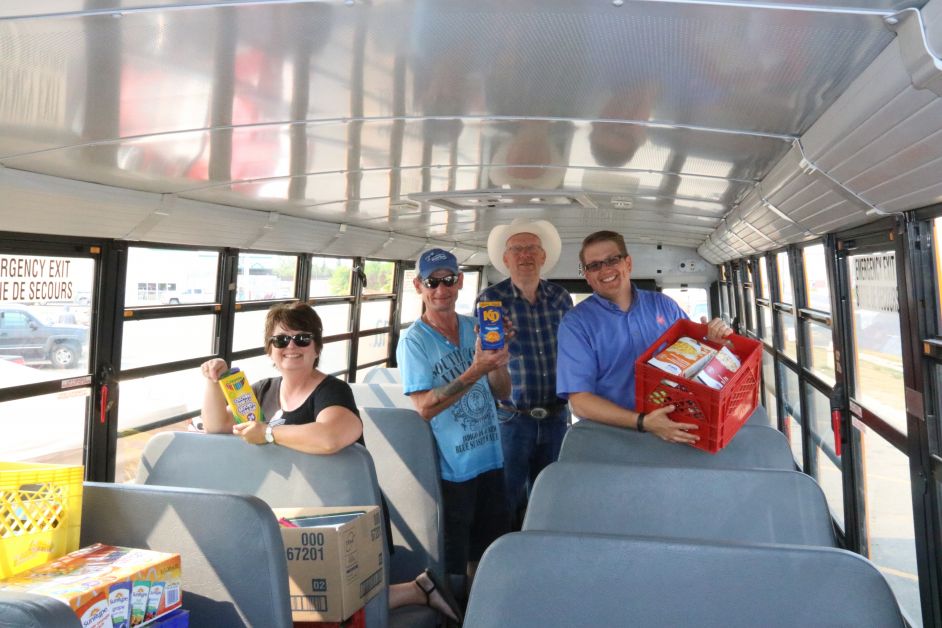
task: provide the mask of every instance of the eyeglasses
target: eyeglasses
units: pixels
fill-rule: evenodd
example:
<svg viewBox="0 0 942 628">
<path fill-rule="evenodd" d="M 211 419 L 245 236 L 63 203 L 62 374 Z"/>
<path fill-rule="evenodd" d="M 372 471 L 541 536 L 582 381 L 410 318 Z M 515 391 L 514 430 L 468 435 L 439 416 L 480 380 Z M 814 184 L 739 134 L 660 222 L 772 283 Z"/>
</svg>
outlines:
<svg viewBox="0 0 942 628">
<path fill-rule="evenodd" d="M 307 347 L 313 342 L 313 333 L 300 333 L 295 335 L 283 334 L 272 335 L 269 340 L 272 346 L 281 349 L 286 348 L 293 339 L 293 341 L 297 347 Z"/>
<path fill-rule="evenodd" d="M 438 288 L 439 284 L 443 284 L 447 287 L 451 287 L 457 284 L 459 277 L 453 274 L 441 278 L 429 277 L 421 280 L 426 287 L 433 290 Z"/>
<path fill-rule="evenodd" d="M 518 256 L 525 253 L 527 254 L 534 255 L 541 251 L 542 247 L 537 244 L 530 244 L 526 245 L 512 245 L 507 247 L 505 250 L 515 256 Z"/>
<path fill-rule="evenodd" d="M 600 271 L 603 267 L 613 267 L 628 256 L 620 254 L 618 255 L 611 256 L 603 260 L 593 262 L 586 264 L 580 265 L 580 270 L 583 275 Z"/>
</svg>

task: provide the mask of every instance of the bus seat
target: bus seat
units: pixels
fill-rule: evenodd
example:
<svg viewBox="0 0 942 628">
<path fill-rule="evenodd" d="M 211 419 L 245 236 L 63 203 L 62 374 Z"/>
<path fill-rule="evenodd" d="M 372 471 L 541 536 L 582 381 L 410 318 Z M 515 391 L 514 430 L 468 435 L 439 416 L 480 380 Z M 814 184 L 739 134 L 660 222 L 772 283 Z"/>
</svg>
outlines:
<svg viewBox="0 0 942 628">
<path fill-rule="evenodd" d="M 355 400 L 358 407 L 382 408 L 400 408 L 414 410 L 415 406 L 408 396 L 404 394 L 401 384 L 381 383 L 352 383 L 350 387 L 354 395 Z"/>
<path fill-rule="evenodd" d="M 378 367 L 367 372 L 364 378 L 364 383 L 384 383 L 401 384 L 402 381 L 400 372 L 398 368 L 390 368 Z"/>
<path fill-rule="evenodd" d="M 746 425 L 760 425 L 774 428 L 777 426 L 772 425 L 766 408 L 761 404 L 757 406 L 755 410 L 746 421 Z"/>
<path fill-rule="evenodd" d="M 167 432 L 154 435 L 145 446 L 138 469 L 137 482 L 142 484 L 199 488 L 244 493 L 258 497 L 273 507 L 379 505 L 381 496 L 372 460 L 365 448 L 356 444 L 330 456 L 307 454 L 281 446 L 255 446 L 229 435 L 180 432 Z M 367 624 L 384 628 L 388 625 L 406 625 L 390 619 L 388 611 L 388 594 L 385 590 L 367 603 Z M 388 548 L 384 548 L 384 562 L 388 579 Z"/>
<path fill-rule="evenodd" d="M 82 628 L 82 623 L 76 614 L 66 603 L 44 595 L 5 590 L 0 590 L 0 627 L 7 628 L 47 628 L 52 625 L 58 628 Z"/>
<path fill-rule="evenodd" d="M 822 490 L 812 478 L 798 471 L 676 468 L 663 466 L 557 462 L 544 469 L 534 484 L 523 525 L 526 530 L 664 537 L 751 543 L 772 543 L 837 547 L 837 541 L 825 496 Z"/>
<path fill-rule="evenodd" d="M 761 468 L 787 470 L 795 470 L 793 457 L 785 436 L 773 428 L 757 425 L 744 425 L 728 445 L 714 455 L 689 446 L 666 442 L 652 435 L 601 424 L 587 419 L 572 425 L 564 439 L 559 456 L 559 461 L 582 462 L 599 462 L 641 464 L 653 464 L 680 467 L 721 468 Z"/>
<path fill-rule="evenodd" d="M 853 626 L 857 628 L 905 627 L 896 599 L 883 575 L 866 558 L 842 549 L 786 545 L 738 545 L 658 539 L 542 532 L 520 532 L 502 536 L 484 553 L 473 584 L 464 623 L 464 628 L 501 628 L 511 623 L 516 628 L 555 626 L 683 626 L 713 627 L 754 626 L 791 628 L 795 626 Z"/>
<path fill-rule="evenodd" d="M 292 624 L 286 562 L 278 523 L 269 506 L 257 497 L 201 489 L 87 482 L 84 486 L 81 540 L 82 547 L 98 542 L 115 545 L 179 553 L 182 558 L 183 607 L 189 610 L 191 625 L 223 628 L 261 626 L 290 628 Z"/>
<path fill-rule="evenodd" d="M 440 574 L 444 574 L 440 476 L 436 445 L 429 424 L 413 410 L 397 408 L 361 408 L 365 442 L 373 458 L 379 483 L 388 504 L 395 548 L 391 558 L 391 574 L 394 582 L 411 579 L 427 566 Z"/>
</svg>

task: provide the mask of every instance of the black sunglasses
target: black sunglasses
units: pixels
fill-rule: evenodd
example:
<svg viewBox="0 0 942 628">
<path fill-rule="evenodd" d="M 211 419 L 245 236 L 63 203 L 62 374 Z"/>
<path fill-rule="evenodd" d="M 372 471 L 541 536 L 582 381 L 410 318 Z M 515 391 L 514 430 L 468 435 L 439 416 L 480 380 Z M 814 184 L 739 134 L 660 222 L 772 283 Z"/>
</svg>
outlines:
<svg viewBox="0 0 942 628">
<path fill-rule="evenodd" d="M 293 339 L 293 341 L 297 347 L 307 347 L 313 342 L 313 334 L 305 332 L 293 335 L 285 334 L 279 334 L 271 336 L 269 340 L 272 346 L 281 349 L 286 348 Z"/>
<path fill-rule="evenodd" d="M 457 284 L 458 280 L 458 276 L 453 274 L 440 278 L 430 277 L 422 279 L 422 283 L 428 288 L 434 290 L 441 284 L 443 284 L 447 287 L 451 287 Z"/>
<path fill-rule="evenodd" d="M 616 265 L 621 261 L 627 257 L 627 255 L 618 254 L 607 258 L 603 260 L 597 261 L 582 265 L 580 269 L 583 275 L 587 273 L 594 273 L 599 271 L 603 266 L 608 267 L 612 267 Z"/>
</svg>

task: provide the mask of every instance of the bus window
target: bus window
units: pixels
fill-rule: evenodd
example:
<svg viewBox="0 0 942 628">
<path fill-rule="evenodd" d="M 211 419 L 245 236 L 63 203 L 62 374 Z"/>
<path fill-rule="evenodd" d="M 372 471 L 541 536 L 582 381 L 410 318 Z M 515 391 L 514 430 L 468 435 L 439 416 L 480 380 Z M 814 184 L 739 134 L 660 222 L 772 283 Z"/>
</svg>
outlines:
<svg viewBox="0 0 942 628">
<path fill-rule="evenodd" d="M 810 396 L 808 407 L 811 413 L 809 424 L 812 437 L 812 449 L 810 473 L 819 483 L 827 499 L 831 513 L 840 529 L 844 530 L 844 503 L 842 477 L 842 459 L 836 456 L 831 419 L 830 401 L 827 396 L 810 386 L 806 386 L 805 390 Z"/>
<path fill-rule="evenodd" d="M 13 400 L 0 403 L 0 427 L 5 435 L 0 441 L 0 459 L 7 461 L 23 461 L 68 464 L 83 464 L 83 447 L 87 406 L 90 391 L 87 387 L 74 390 Z M 29 367 L 0 359 L 0 377 L 21 376 L 20 369 L 33 370 Z"/>
<path fill-rule="evenodd" d="M 760 291 L 760 296 L 765 299 L 770 299 L 770 291 L 767 256 L 760 256 L 759 261 Z"/>
<path fill-rule="evenodd" d="M 768 351 L 763 351 L 762 356 L 762 374 L 764 398 L 764 404 L 770 419 L 770 425 L 778 427 L 778 408 L 776 399 L 777 387 L 775 371 L 774 359 Z"/>
<path fill-rule="evenodd" d="M 309 290 L 309 297 L 346 296 L 351 295 L 351 279 L 353 260 L 349 258 L 315 257 L 311 259 Z"/>
<path fill-rule="evenodd" d="M 416 276 L 416 269 L 409 269 L 404 271 L 402 286 L 402 293 L 400 303 L 400 322 L 403 328 L 410 324 L 421 316 L 423 303 L 420 294 L 416 292 L 413 281 Z"/>
<path fill-rule="evenodd" d="M 238 265 L 237 294 L 237 301 L 287 299 L 295 296 L 295 282 L 297 267 L 297 256 L 256 253 L 240 253 Z"/>
<path fill-rule="evenodd" d="M 878 252 L 848 257 L 848 269 L 850 280 L 855 367 L 854 372 L 854 394 L 857 399 L 900 431 L 906 433 L 901 335 L 897 292 L 895 252 Z"/>
<path fill-rule="evenodd" d="M 809 368 L 822 379 L 832 385 L 835 383 L 833 340 L 831 329 L 815 321 L 807 320 L 803 322 L 806 332 L 810 338 L 811 348 Z"/>
<path fill-rule="evenodd" d="M 459 292 L 458 298 L 456 304 L 456 310 L 457 314 L 474 315 L 474 304 L 477 296 L 480 291 L 480 282 L 481 276 L 480 272 L 474 271 L 463 271 L 464 277 L 463 286 Z"/>
<path fill-rule="evenodd" d="M 815 309 L 827 312 L 831 312 L 830 289 L 827 275 L 825 253 L 823 244 L 819 244 L 806 247 L 802 250 L 805 286 L 807 298 L 806 306 Z"/>
<path fill-rule="evenodd" d="M 710 316 L 707 290 L 700 288 L 666 288 L 661 292 L 675 300 L 687 314 L 691 320 L 698 322 L 705 316 L 710 321 Z"/>
<path fill-rule="evenodd" d="M 216 316 L 211 314 L 202 315 L 125 321 L 124 326 L 124 336 L 121 361 L 122 369 L 127 369 L 210 355 L 213 353 Z M 161 342 L 154 342 L 154 338 L 160 338 Z"/>
<path fill-rule="evenodd" d="M 392 292 L 395 267 L 395 263 L 383 261 L 367 260 L 364 265 L 367 281 L 363 294 L 369 295 L 376 294 L 388 294 Z"/>
<path fill-rule="evenodd" d="M 776 259 L 776 267 L 779 283 L 778 302 L 789 304 L 794 304 L 793 287 L 789 265 L 788 253 L 784 251 L 777 254 Z"/>
<path fill-rule="evenodd" d="M 209 303 L 215 301 L 215 289 L 219 254 L 215 251 L 154 248 L 131 246 L 128 250 L 127 274 L 125 288 L 125 307 L 135 307 L 157 305 L 175 305 L 189 303 Z"/>
<path fill-rule="evenodd" d="M 803 469 L 802 443 L 803 439 L 802 431 L 799 380 L 797 373 L 784 364 L 781 366 L 784 383 L 782 394 L 786 428 L 785 432 L 788 437 L 794 458 L 798 467 Z"/>
</svg>

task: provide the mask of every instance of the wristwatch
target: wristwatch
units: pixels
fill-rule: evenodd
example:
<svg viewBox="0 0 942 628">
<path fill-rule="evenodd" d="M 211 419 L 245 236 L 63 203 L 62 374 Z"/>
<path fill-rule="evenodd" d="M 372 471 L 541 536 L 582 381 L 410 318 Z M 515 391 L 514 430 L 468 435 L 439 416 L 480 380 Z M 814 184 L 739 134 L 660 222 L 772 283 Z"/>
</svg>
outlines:
<svg viewBox="0 0 942 628">
<path fill-rule="evenodd" d="M 275 440 L 273 432 L 273 426 L 269 424 L 265 430 L 265 439 L 268 444 L 275 444 Z"/>
</svg>

